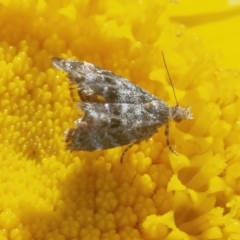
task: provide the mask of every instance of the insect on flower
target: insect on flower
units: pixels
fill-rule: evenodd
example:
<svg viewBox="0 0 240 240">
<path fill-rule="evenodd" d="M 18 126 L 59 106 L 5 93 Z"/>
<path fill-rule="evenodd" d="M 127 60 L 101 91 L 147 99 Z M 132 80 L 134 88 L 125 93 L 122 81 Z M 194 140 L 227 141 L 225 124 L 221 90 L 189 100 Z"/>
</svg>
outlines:
<svg viewBox="0 0 240 240">
<path fill-rule="evenodd" d="M 192 119 L 192 115 L 188 107 L 181 108 L 177 101 L 176 96 L 168 70 L 167 71 L 176 101 L 176 106 L 169 107 L 164 101 L 156 97 L 140 87 L 132 83 L 126 79 L 111 72 L 96 66 L 90 63 L 86 62 L 54 57 L 52 60 L 54 66 L 68 73 L 71 83 L 75 85 L 78 94 L 81 101 L 78 102 L 78 108 L 84 112 L 83 116 L 75 121 L 75 128 L 70 128 L 65 132 L 67 149 L 71 151 L 80 151 L 78 150 L 93 151 L 99 149 L 108 149 L 130 144 L 123 152 L 121 158 L 121 163 L 126 152 L 131 146 L 149 138 L 155 133 L 159 127 L 166 124 L 165 132 L 167 144 L 169 148 L 173 153 L 178 154 L 171 146 L 169 140 L 169 121 L 173 120 L 180 123 L 183 119 Z M 163 55 L 164 64 L 167 70 L 166 62 Z"/>
</svg>

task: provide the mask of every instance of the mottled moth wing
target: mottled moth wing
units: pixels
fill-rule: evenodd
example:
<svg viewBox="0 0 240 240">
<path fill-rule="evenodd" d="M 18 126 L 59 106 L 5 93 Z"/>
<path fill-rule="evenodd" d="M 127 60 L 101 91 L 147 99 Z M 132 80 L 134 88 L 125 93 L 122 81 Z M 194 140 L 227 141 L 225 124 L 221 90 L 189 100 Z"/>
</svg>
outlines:
<svg viewBox="0 0 240 240">
<path fill-rule="evenodd" d="M 107 149 L 128 144 L 130 143 L 137 142 L 150 138 L 157 130 L 159 126 L 165 124 L 168 118 L 168 109 L 164 103 L 157 101 L 153 101 L 146 104 L 137 104 L 137 105 L 125 103 L 91 103 L 81 102 L 81 108 L 85 113 L 83 117 L 76 122 L 76 128 L 68 129 L 66 136 L 67 148 L 71 150 L 82 150 L 93 151 L 97 149 Z M 137 118 L 136 115 L 136 108 L 137 110 Z"/>
<path fill-rule="evenodd" d="M 130 82 L 124 78 L 86 62 L 81 62 L 69 59 L 53 58 L 53 65 L 67 72 L 71 82 L 77 85 L 78 93 L 82 101 L 78 107 L 83 110 L 84 114 L 82 118 L 78 119 L 75 123 L 76 127 L 66 130 L 66 136 L 67 148 L 71 150 L 82 150 L 93 151 L 97 149 L 107 149 L 132 143 L 141 141 L 150 137 L 156 132 L 158 127 L 168 122 L 169 112 L 169 108 L 165 102 L 157 98 L 143 89 Z"/>
<path fill-rule="evenodd" d="M 134 84 L 130 82 L 126 79 L 113 73 L 113 72 L 100 68 L 90 63 L 77 61 L 76 60 L 57 58 L 53 58 L 53 65 L 58 68 L 67 72 L 69 76 L 71 83 L 76 84 L 79 95 L 82 101 L 89 102 L 123 103 L 136 104 L 143 103 L 147 103 L 153 100 L 160 100 L 154 96 L 143 89 Z"/>
</svg>

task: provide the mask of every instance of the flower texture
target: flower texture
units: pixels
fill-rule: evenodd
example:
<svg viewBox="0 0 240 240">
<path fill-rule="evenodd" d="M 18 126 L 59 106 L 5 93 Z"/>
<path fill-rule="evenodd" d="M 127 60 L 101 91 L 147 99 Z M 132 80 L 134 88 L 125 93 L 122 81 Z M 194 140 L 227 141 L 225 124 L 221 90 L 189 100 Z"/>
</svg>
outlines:
<svg viewBox="0 0 240 240">
<path fill-rule="evenodd" d="M 0 181 L 0 239 L 24 240 L 49 239 L 61 240 L 68 239 L 104 240 L 137 239 L 157 240 L 162 239 L 240 239 L 239 212 L 240 202 L 239 191 L 240 177 L 239 146 L 240 142 L 239 95 L 240 80 L 238 58 L 227 62 L 228 56 L 234 56 L 237 47 L 234 34 L 230 34 L 229 20 L 232 24 L 239 22 L 239 10 L 237 6 L 228 6 L 226 2 L 219 6 L 217 1 L 210 1 L 223 9 L 206 12 L 208 2 L 204 2 L 196 6 L 184 7 L 189 1 L 174 3 L 163 0 L 123 1 L 117 0 L 87 1 L 2 0 L 0 4 L 0 108 L 1 138 Z M 86 152 L 82 151 L 70 152 L 65 149 L 63 134 L 81 114 L 70 97 L 68 76 L 51 65 L 51 57 L 64 57 L 87 61 L 124 76 L 161 99 L 171 106 L 176 104 L 161 56 L 163 50 L 180 106 L 190 106 L 194 116 L 193 120 L 170 124 L 170 141 L 179 156 L 174 155 L 167 146 L 163 127 L 150 139 L 132 147 L 126 154 L 122 164 L 119 159 L 126 146 L 102 151 Z M 228 31 L 224 37 L 233 41 L 224 53 L 225 42 L 223 38 L 213 43 L 213 27 L 219 32 Z M 207 16 L 204 22 L 200 16 Z"/>
</svg>

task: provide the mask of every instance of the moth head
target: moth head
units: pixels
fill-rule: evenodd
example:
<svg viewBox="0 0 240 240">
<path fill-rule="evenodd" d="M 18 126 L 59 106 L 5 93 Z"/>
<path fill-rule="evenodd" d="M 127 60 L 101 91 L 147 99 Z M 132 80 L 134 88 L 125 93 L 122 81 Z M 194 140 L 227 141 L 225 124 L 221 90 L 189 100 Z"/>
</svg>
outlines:
<svg viewBox="0 0 240 240">
<path fill-rule="evenodd" d="M 180 122 L 185 119 L 193 119 L 193 116 L 191 112 L 190 113 L 190 108 L 188 107 L 181 108 L 181 107 L 177 105 L 177 106 L 170 107 L 170 114 L 169 118 L 175 121 L 176 122 Z"/>
</svg>

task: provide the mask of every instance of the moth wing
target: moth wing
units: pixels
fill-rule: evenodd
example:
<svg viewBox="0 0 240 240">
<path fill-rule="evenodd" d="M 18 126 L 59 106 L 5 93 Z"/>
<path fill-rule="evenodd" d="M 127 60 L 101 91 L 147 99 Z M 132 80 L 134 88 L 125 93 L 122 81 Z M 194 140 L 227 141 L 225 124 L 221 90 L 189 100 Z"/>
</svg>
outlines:
<svg viewBox="0 0 240 240">
<path fill-rule="evenodd" d="M 84 62 L 68 59 L 57 58 L 53 58 L 52 61 L 54 66 L 67 72 L 69 76 L 71 83 L 76 84 L 77 92 L 80 98 L 84 102 L 90 102 L 123 103 L 136 104 L 143 103 L 147 103 L 153 100 L 158 99 L 140 87 L 132 83 L 126 79 L 113 73 L 112 71 L 105 70 L 90 63 Z"/>
<path fill-rule="evenodd" d="M 84 112 L 84 116 L 76 122 L 76 128 L 74 128 L 67 130 L 66 135 L 67 148 L 71 150 L 82 150 L 93 151 L 97 149 L 107 149 L 128 144 L 141 141 L 150 137 L 156 132 L 158 127 L 159 127 L 167 122 L 168 112 L 164 102 L 157 102 L 153 102 L 146 104 L 127 104 L 113 103 L 111 104 L 107 103 L 103 104 L 95 103 L 81 103 L 81 107 Z M 160 109 L 158 104 L 161 104 Z"/>
</svg>

